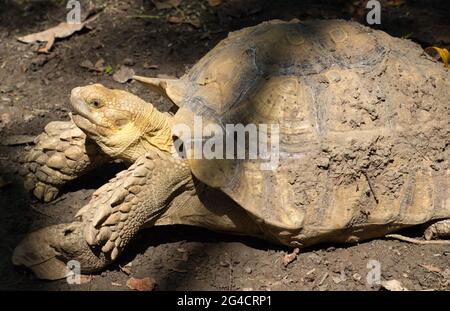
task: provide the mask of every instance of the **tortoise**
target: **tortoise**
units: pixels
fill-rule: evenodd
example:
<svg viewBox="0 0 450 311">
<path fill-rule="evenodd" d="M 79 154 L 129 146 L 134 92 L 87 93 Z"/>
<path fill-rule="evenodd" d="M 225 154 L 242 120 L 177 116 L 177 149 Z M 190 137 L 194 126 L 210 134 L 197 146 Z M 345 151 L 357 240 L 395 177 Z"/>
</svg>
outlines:
<svg viewBox="0 0 450 311">
<path fill-rule="evenodd" d="M 450 235 L 449 154 L 449 109 L 450 87 L 449 72 L 424 52 L 420 45 L 353 22 L 338 20 L 284 21 L 272 20 L 231 33 L 179 79 L 133 77 L 171 101 L 176 109 L 175 114 L 159 112 L 153 105 L 126 91 L 110 89 L 98 84 L 74 88 L 71 92 L 72 121 L 49 123 L 22 160 L 21 174 L 25 175 L 25 185 L 36 197 L 48 202 L 54 199 L 62 185 L 111 160 L 120 159 L 131 165 L 93 193 L 90 202 L 79 210 L 73 222 L 45 227 L 27 235 L 13 252 L 13 263 L 31 268 L 38 277 L 48 279 L 63 278 L 68 272 L 66 263 L 71 260 L 79 260 L 82 274 L 100 271 L 115 260 L 142 228 L 175 224 L 193 225 L 228 233 L 252 236 L 296 248 L 322 243 L 354 243 L 383 236 L 400 229 L 425 223 L 425 240 L 432 240 Z M 198 157 L 187 151 L 192 142 L 178 130 L 201 128 L 200 143 L 203 147 L 212 135 L 211 127 L 224 130 L 228 124 L 241 125 L 246 131 L 248 125 L 272 125 L 254 127 L 270 148 L 264 155 L 277 155 L 275 163 L 266 157 L 249 157 L 250 142 L 239 143 L 236 134 L 225 131 L 228 145 L 244 148 L 244 157 Z"/>
</svg>

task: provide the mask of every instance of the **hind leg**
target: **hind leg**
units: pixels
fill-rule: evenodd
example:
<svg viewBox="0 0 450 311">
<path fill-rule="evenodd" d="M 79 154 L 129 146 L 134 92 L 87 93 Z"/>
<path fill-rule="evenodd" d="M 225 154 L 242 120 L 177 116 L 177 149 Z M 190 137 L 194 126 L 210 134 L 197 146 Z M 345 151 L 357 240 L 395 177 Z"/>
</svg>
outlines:
<svg viewBox="0 0 450 311">
<path fill-rule="evenodd" d="M 432 244 L 439 245 L 450 245 L 450 240 L 444 240 L 450 237 L 450 219 L 446 219 L 444 220 L 438 221 L 428 227 L 424 232 L 424 236 L 425 240 L 422 240 L 408 237 L 398 234 L 389 234 L 384 237 L 396 239 L 407 242 L 415 244 L 424 245 Z M 445 239 L 439 239 L 443 237 Z"/>
<path fill-rule="evenodd" d="M 19 160 L 22 166 L 20 173 L 24 179 L 24 185 L 27 190 L 33 192 L 34 196 L 47 202 L 53 200 L 57 195 L 61 186 L 100 165 L 110 160 L 108 156 L 101 152 L 100 148 L 93 142 L 86 139 L 86 135 L 71 121 L 57 121 L 48 123 L 43 132 L 35 140 L 35 145 L 29 150 Z"/>
<path fill-rule="evenodd" d="M 425 239 L 427 240 L 443 238 L 449 238 L 450 236 L 450 219 L 445 219 L 447 220 L 442 220 L 435 223 L 431 225 L 425 230 L 424 235 Z"/>
</svg>

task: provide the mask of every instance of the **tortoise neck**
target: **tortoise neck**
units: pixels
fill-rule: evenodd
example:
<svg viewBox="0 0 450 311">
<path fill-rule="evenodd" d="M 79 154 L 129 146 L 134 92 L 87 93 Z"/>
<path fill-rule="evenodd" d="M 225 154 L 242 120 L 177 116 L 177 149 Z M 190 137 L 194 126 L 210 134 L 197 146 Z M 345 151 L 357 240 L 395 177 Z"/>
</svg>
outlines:
<svg viewBox="0 0 450 311">
<path fill-rule="evenodd" d="M 119 157 L 129 162 L 133 163 L 141 156 L 156 149 L 170 154 L 172 152 L 173 146 L 172 132 L 169 123 L 169 116 L 160 112 L 150 104 L 149 104 L 144 107 L 142 114 L 138 115 L 132 124 L 133 129 L 132 130 L 135 134 L 134 139 L 131 139 L 129 144 L 123 147 L 119 155 Z"/>
</svg>

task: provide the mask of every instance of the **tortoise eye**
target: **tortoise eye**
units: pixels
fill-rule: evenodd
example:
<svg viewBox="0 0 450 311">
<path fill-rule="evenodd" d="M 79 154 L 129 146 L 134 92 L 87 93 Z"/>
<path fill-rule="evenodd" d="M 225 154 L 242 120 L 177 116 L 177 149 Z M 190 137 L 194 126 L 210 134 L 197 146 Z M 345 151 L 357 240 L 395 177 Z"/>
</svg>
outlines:
<svg viewBox="0 0 450 311">
<path fill-rule="evenodd" d="M 89 105 L 92 107 L 97 109 L 102 107 L 104 105 L 98 100 L 91 100 L 90 102 L 89 100 Z"/>
</svg>

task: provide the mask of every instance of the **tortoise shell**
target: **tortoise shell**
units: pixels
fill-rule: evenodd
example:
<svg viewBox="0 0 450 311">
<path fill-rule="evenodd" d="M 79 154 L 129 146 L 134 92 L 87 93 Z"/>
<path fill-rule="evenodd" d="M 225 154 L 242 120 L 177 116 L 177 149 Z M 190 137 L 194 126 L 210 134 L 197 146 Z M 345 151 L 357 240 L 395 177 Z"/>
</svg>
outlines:
<svg viewBox="0 0 450 311">
<path fill-rule="evenodd" d="M 349 228 L 353 231 L 382 224 L 397 226 L 411 225 L 450 216 L 448 155 L 450 83 L 448 71 L 434 61 L 416 44 L 361 25 L 357 23 L 337 20 L 302 22 L 270 21 L 232 33 L 205 56 L 171 90 L 173 99 L 180 107 L 171 124 L 186 124 L 193 129 L 195 116 L 202 116 L 204 127 L 212 123 L 225 130 L 226 124 L 277 124 L 279 128 L 279 163 L 271 169 L 261 169 L 266 159 L 190 159 L 194 175 L 206 184 L 221 189 L 244 208 L 262 224 L 281 234 L 296 234 L 306 238 L 313 230 L 315 239 L 333 240 L 330 236 L 338 230 Z M 269 127 L 263 136 L 272 144 L 275 137 Z"/>
</svg>

